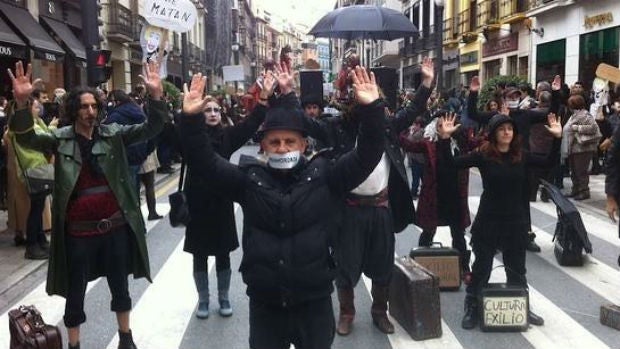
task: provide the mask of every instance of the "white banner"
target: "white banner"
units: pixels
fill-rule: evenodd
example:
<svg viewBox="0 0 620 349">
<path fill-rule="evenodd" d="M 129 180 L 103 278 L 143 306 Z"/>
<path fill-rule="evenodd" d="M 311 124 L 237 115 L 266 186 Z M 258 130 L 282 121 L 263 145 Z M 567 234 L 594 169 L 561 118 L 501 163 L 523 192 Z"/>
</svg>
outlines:
<svg viewBox="0 0 620 349">
<path fill-rule="evenodd" d="M 189 0 L 146 0 L 144 7 L 145 18 L 148 23 L 154 26 L 160 27 L 181 33 L 186 32 L 193 28 L 197 17 L 197 11 L 193 3 Z"/>
<path fill-rule="evenodd" d="M 222 66 L 223 72 L 223 80 L 226 81 L 244 81 L 245 79 L 244 68 L 242 65 L 231 65 L 227 66 Z"/>
</svg>

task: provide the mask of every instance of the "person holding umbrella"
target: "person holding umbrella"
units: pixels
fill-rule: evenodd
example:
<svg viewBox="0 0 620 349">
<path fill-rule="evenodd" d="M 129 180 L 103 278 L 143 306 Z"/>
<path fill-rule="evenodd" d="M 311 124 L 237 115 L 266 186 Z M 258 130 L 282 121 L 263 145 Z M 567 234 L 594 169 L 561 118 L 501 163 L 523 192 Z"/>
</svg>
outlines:
<svg viewBox="0 0 620 349">
<path fill-rule="evenodd" d="M 478 297 L 482 289 L 489 279 L 496 251 L 501 250 L 506 271 L 507 283 L 527 286 L 525 260 L 525 253 L 528 240 L 529 215 L 521 200 L 522 195 L 527 189 L 527 169 L 532 166 L 551 167 L 559 154 L 560 140 L 562 136 L 562 129 L 559 118 L 549 113 L 547 130 L 555 137 L 551 152 L 545 157 L 535 155 L 523 150 L 520 144 L 519 130 L 514 119 L 504 114 L 498 114 L 492 117 L 488 124 L 489 138 L 478 150 L 462 156 L 454 156 L 451 147 L 450 137 L 460 126 L 455 124 L 455 115 L 443 117 L 438 127 L 440 152 L 448 165 L 463 168 L 477 167 L 480 171 L 484 189 L 480 201 L 480 205 L 471 229 L 473 251 L 476 257 L 472 268 L 473 272 L 471 282 L 466 288 L 465 313 L 461 324 L 464 329 L 472 329 L 477 325 L 479 316 Z M 539 326 L 544 324 L 544 320 L 528 309 L 528 320 L 530 324 Z"/>
</svg>

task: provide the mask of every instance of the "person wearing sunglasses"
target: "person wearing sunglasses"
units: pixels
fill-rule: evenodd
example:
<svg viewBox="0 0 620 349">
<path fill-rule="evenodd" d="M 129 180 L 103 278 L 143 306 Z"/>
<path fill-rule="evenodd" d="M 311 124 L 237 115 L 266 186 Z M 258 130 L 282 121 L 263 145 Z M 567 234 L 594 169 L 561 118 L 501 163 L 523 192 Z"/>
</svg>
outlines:
<svg viewBox="0 0 620 349">
<path fill-rule="evenodd" d="M 231 316 L 233 312 L 228 295 L 231 280 L 230 253 L 239 247 L 233 207 L 233 202 L 215 192 L 210 182 L 206 181 L 204 177 L 196 174 L 193 166 L 189 164 L 185 190 L 187 197 L 190 214 L 192 218 L 186 229 L 186 237 L 183 249 L 193 255 L 193 274 L 199 298 L 196 315 L 200 320 L 209 317 L 209 288 L 207 260 L 209 256 L 215 256 L 216 264 L 218 299 L 219 303 L 219 314 L 224 317 Z M 253 113 L 243 123 L 233 126 L 229 123 L 223 122 L 222 109 L 217 100 L 209 96 L 203 109 L 204 120 L 211 144 L 215 151 L 221 156 L 229 160 L 232 154 L 247 142 L 257 130 L 264 120 L 265 113 Z M 267 83 L 273 85 L 272 78 Z"/>
</svg>

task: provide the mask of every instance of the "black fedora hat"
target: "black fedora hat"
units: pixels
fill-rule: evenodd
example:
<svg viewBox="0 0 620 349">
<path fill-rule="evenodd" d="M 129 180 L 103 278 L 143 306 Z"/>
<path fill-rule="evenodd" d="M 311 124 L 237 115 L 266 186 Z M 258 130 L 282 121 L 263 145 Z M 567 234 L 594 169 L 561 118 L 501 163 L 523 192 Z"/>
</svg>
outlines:
<svg viewBox="0 0 620 349">
<path fill-rule="evenodd" d="M 304 138 L 307 136 L 307 132 L 303 118 L 305 117 L 303 111 L 297 107 L 292 108 L 280 107 L 269 108 L 267 112 L 264 123 L 259 131 L 259 138 L 262 138 L 267 131 L 276 130 L 287 130 L 300 132 Z"/>
</svg>

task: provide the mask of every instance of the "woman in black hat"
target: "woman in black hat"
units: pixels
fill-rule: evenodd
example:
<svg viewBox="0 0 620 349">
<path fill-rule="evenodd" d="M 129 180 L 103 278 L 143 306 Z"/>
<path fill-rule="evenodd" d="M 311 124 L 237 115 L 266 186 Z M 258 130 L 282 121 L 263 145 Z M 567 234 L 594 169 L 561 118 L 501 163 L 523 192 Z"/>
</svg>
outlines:
<svg viewBox="0 0 620 349">
<path fill-rule="evenodd" d="M 454 115 L 443 118 L 438 130 L 440 138 L 440 151 L 445 159 L 452 160 L 451 165 L 461 168 L 477 167 L 480 171 L 484 189 L 481 196 L 479 208 L 471 230 L 472 238 L 471 242 L 475 256 L 472 279 L 466 290 L 465 313 L 461 326 L 466 329 L 473 329 L 478 321 L 478 296 L 481 290 L 488 281 L 496 251 L 502 251 L 507 278 L 507 283 L 526 286 L 525 252 L 528 241 L 529 218 L 527 210 L 520 199 L 527 186 L 527 167 L 532 166 L 552 166 L 554 158 L 558 155 L 562 129 L 559 119 L 553 114 L 548 115 L 548 130 L 555 138 L 553 149 L 547 157 L 536 156 L 523 150 L 515 121 L 507 115 L 497 114 L 489 122 L 489 139 L 478 150 L 463 156 L 454 157 L 450 148 L 450 136 L 459 127 L 454 125 Z M 541 326 L 545 320 L 528 310 L 528 323 Z"/>
</svg>

